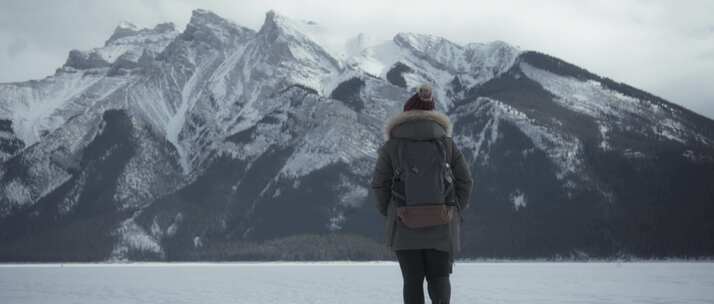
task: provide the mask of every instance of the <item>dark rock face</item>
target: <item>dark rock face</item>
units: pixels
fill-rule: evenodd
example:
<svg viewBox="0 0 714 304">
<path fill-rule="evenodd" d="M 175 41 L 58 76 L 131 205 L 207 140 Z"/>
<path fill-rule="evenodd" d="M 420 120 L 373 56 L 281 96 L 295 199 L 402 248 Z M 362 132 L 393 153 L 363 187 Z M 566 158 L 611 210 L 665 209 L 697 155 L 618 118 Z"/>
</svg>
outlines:
<svg viewBox="0 0 714 304">
<path fill-rule="evenodd" d="M 2 119 L 4 120 L 0 120 L 0 133 L 3 136 L 0 136 L 0 155 L 4 155 L 0 159 L 1 160 L 6 160 L 9 156 L 14 155 L 20 150 L 26 146 L 23 141 L 16 137 L 12 128 L 12 121 Z"/>
<path fill-rule="evenodd" d="M 358 78 L 352 78 L 348 80 L 339 84 L 331 94 L 330 98 L 336 99 L 342 101 L 353 109 L 358 112 L 364 108 L 364 102 L 360 96 L 361 90 L 365 87 L 365 82 Z"/>
<path fill-rule="evenodd" d="M 406 89 L 406 82 L 403 76 L 403 73 L 409 73 L 414 71 L 410 67 L 400 62 L 398 62 L 387 72 L 386 76 L 387 80 L 392 84 Z"/>
<path fill-rule="evenodd" d="M 84 53 L 77 50 L 73 50 L 69 52 L 69 56 L 64 66 L 79 69 L 101 68 L 110 66 L 110 63 L 103 59 L 99 54 L 95 53 Z"/>
<path fill-rule="evenodd" d="M 117 202 L 113 199 L 119 174 L 134 151 L 135 144 L 132 140 L 132 127 L 126 112 L 112 110 L 104 113 L 102 120 L 102 131 L 83 152 L 81 158 L 81 170 L 73 174 L 57 189 L 47 194 L 30 208 L 22 209 L 2 221 L 2 241 L 4 245 L 0 251 L 3 261 L 55 261 L 59 260 L 74 261 L 94 261 L 103 259 L 111 253 L 114 241 L 111 232 L 124 215 L 117 207 Z M 26 170 L 18 159 L 17 170 Z"/>
<path fill-rule="evenodd" d="M 591 117 L 564 107 L 554 101 L 555 97 L 536 82 L 524 76 L 517 64 L 509 72 L 470 90 L 470 97 L 487 97 L 507 104 L 534 119 L 546 122 L 554 120 L 562 123 L 550 125 L 555 129 L 573 135 L 583 143 L 583 173 L 588 179 L 573 189 L 564 189 L 562 181 L 555 178 L 557 171 L 525 135 L 522 130 L 509 123 L 499 125 L 499 139 L 489 152 L 490 157 L 487 163 L 476 163 L 473 169 L 476 180 L 473 210 L 464 234 L 474 236 L 465 239 L 465 255 L 532 257 L 585 254 L 589 256 L 607 257 L 629 254 L 650 258 L 665 256 L 710 256 L 712 247 L 711 236 L 714 231 L 714 225 L 701 215 L 714 213 L 713 188 L 704 185 L 714 178 L 713 163 L 692 161 L 684 155 L 699 144 L 694 143 L 688 146 L 673 141 L 659 142 L 650 136 L 625 129 L 608 134 L 610 145 L 640 151 L 649 156 L 636 158 L 617 150 L 603 150 L 597 122 Z M 521 60 L 560 75 L 582 80 L 603 79 L 582 69 L 545 55 L 529 52 L 522 55 Z M 491 128 L 486 124 L 491 117 L 480 115 L 457 121 L 455 134 Z M 527 207 L 515 208 L 509 202 L 514 194 L 505 189 L 516 189 L 527 196 Z M 469 100 L 450 112 L 465 116 L 462 111 L 472 106 Z M 646 93 L 623 89 L 622 94 L 640 96 Z M 493 107 L 495 103 L 487 102 L 479 106 L 483 108 Z M 625 124 L 638 125 L 636 118 Z M 711 155 L 711 148 L 707 148 L 705 154 Z"/>
</svg>

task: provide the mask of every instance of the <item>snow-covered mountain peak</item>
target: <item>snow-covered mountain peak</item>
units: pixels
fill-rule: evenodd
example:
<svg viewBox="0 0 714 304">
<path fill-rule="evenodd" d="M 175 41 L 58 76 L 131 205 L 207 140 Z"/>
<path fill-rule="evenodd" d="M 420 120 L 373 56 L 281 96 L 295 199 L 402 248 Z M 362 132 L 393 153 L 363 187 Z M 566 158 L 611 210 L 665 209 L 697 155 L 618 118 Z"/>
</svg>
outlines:
<svg viewBox="0 0 714 304">
<path fill-rule="evenodd" d="M 502 57 L 506 59 L 510 58 L 512 59 L 522 52 L 519 48 L 511 45 L 505 42 L 498 40 L 490 42 L 486 43 L 469 43 L 464 46 L 465 49 L 473 55 L 485 57 Z"/>
<path fill-rule="evenodd" d="M 262 59 L 268 64 L 274 66 L 279 63 L 279 75 L 286 75 L 285 84 L 300 84 L 313 89 L 322 94 L 329 94 L 326 89 L 334 79 L 338 75 L 343 71 L 344 64 L 337 52 L 329 47 L 332 43 L 330 39 L 325 39 L 331 34 L 328 29 L 312 21 L 296 20 L 281 15 L 273 10 L 266 12 L 265 21 L 256 36 L 257 46 L 260 50 Z"/>
<path fill-rule="evenodd" d="M 168 23 L 161 23 L 156 25 L 153 30 L 157 32 L 169 32 L 176 31 L 176 29 L 175 24 L 171 22 L 166 22 Z"/>
<path fill-rule="evenodd" d="M 280 34 L 281 28 L 281 24 L 280 20 L 283 19 L 276 11 L 272 10 L 266 12 L 264 22 L 258 32 L 259 34 L 267 37 L 271 41 L 277 39 Z"/>
<path fill-rule="evenodd" d="M 432 35 L 415 33 L 404 32 L 400 32 L 395 35 L 393 39 L 395 43 L 402 47 L 408 48 L 412 48 L 422 52 L 426 52 L 431 49 L 447 45 L 454 48 L 461 49 L 462 47 L 442 37 Z"/>
<path fill-rule="evenodd" d="M 499 40 L 495 40 L 487 43 L 475 42 L 468 43 L 464 46 L 467 48 L 484 48 L 484 47 L 493 49 L 502 48 L 517 48 L 513 46 L 512 46 L 506 42 Z"/>
<path fill-rule="evenodd" d="M 289 40 L 304 44 L 313 44 L 326 53 L 335 60 L 340 62 L 347 58 L 349 51 L 346 44 L 348 40 L 344 34 L 336 31 L 314 21 L 308 20 L 294 19 L 281 14 L 273 10 L 271 10 L 266 13 L 265 21 L 260 31 L 262 34 L 267 36 L 270 41 L 274 41 L 281 36 Z"/>
<path fill-rule="evenodd" d="M 192 15 L 190 20 L 181 36 L 185 40 L 199 40 L 210 44 L 215 47 L 219 47 L 234 40 L 235 38 L 254 33 L 252 29 L 240 26 L 226 19 L 225 19 L 210 11 L 202 9 L 197 9 L 192 11 Z"/>
<path fill-rule="evenodd" d="M 345 46 L 345 54 L 347 58 L 352 58 L 361 55 L 365 50 L 378 44 L 375 38 L 367 34 L 363 33 L 359 33 L 346 41 Z"/>
<path fill-rule="evenodd" d="M 277 31 L 278 33 L 297 37 L 308 36 L 308 32 L 317 32 L 326 30 L 324 27 L 313 21 L 293 19 L 283 15 L 274 10 L 270 10 L 266 14 L 264 23 L 260 31 L 264 33 L 273 31 Z"/>
<path fill-rule="evenodd" d="M 463 46 L 442 37 L 431 35 L 412 33 L 399 33 L 393 38 L 394 43 L 401 47 L 410 51 L 415 55 L 428 61 L 435 67 L 447 70 L 453 73 L 462 73 L 467 72 L 472 73 L 485 67 L 486 68 L 500 72 L 507 70 L 512 65 L 520 50 L 502 41 L 496 41 L 488 43 L 470 43 Z"/>
<path fill-rule="evenodd" d="M 192 15 L 189 22 L 189 25 L 196 26 L 213 24 L 214 25 L 224 25 L 233 26 L 233 23 L 223 18 L 211 11 L 203 9 L 196 9 L 192 11 Z"/>
<path fill-rule="evenodd" d="M 70 51 L 68 58 L 64 65 L 65 68 L 82 69 L 92 69 L 109 67 L 121 58 L 124 63 L 137 63 L 146 50 L 150 51 L 155 54 L 161 52 L 178 34 L 173 23 L 162 23 L 157 25 L 153 28 L 144 28 L 140 29 L 132 23 L 124 21 L 119 24 L 114 31 L 103 47 L 99 47 L 88 51 L 74 50 Z"/>
<path fill-rule="evenodd" d="M 106 41 L 105 46 L 108 46 L 112 44 L 124 44 L 131 43 L 138 44 L 163 38 L 172 38 L 176 36 L 176 31 L 174 23 L 164 23 L 158 24 L 153 28 L 140 28 L 133 24 L 127 21 L 122 21 L 117 26 L 108 40 Z M 160 37 L 162 36 L 170 36 L 168 37 Z"/>
<path fill-rule="evenodd" d="M 117 29 L 125 29 L 129 30 L 138 31 L 139 29 L 136 25 L 129 21 L 123 20 L 125 21 L 121 21 L 117 26 Z"/>
</svg>

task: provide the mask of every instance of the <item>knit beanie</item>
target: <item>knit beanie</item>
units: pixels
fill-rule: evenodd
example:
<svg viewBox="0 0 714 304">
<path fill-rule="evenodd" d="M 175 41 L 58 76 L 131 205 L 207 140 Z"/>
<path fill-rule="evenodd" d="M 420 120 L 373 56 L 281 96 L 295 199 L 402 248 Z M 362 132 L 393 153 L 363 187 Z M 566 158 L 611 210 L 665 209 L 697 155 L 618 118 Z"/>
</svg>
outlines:
<svg viewBox="0 0 714 304">
<path fill-rule="evenodd" d="M 427 84 L 423 84 L 417 88 L 417 93 L 410 98 L 404 105 L 404 111 L 415 110 L 434 110 L 435 106 L 434 104 L 434 100 L 432 96 L 431 86 Z"/>
</svg>

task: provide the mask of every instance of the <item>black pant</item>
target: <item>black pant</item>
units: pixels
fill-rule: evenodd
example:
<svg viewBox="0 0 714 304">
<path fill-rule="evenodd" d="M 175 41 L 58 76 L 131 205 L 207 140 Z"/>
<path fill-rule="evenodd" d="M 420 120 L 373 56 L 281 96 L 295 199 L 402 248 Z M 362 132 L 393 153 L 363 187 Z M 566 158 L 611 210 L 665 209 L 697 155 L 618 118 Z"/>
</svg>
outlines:
<svg viewBox="0 0 714 304">
<path fill-rule="evenodd" d="M 424 304 L 423 281 L 426 276 L 429 296 L 433 304 L 448 304 L 450 300 L 451 287 L 450 285 L 449 276 L 452 271 L 452 260 L 449 252 L 432 249 L 419 249 L 415 250 L 395 250 L 401 269 L 404 283 L 403 288 L 403 296 L 405 304 Z"/>
</svg>

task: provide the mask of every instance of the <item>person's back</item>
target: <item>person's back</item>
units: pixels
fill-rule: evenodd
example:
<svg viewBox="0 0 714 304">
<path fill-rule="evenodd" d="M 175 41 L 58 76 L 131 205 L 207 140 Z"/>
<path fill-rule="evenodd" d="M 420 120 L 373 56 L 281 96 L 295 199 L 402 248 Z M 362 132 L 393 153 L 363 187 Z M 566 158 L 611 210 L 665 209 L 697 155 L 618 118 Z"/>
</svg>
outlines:
<svg viewBox="0 0 714 304">
<path fill-rule="evenodd" d="M 449 276 L 452 271 L 454 255 L 460 251 L 460 223 L 461 212 L 469 206 L 469 200 L 472 184 L 470 173 L 461 153 L 451 138 L 451 123 L 446 115 L 433 111 L 434 105 L 430 89 L 422 87 L 419 94 L 415 95 L 405 104 L 404 111 L 391 118 L 385 126 L 385 136 L 387 140 L 380 149 L 372 183 L 377 199 L 377 209 L 385 218 L 386 245 L 396 252 L 404 280 L 404 303 L 424 303 L 422 286 L 424 277 L 427 277 L 429 294 L 433 303 L 448 303 L 450 296 L 450 287 Z M 405 186 L 400 171 L 404 166 L 403 162 L 411 157 L 417 157 L 421 154 L 444 154 L 450 175 L 453 179 L 453 191 L 448 191 L 443 199 L 444 203 L 454 202 L 457 209 L 452 219 L 443 224 L 423 227 L 408 226 L 402 213 L 408 204 L 404 198 Z M 421 184 L 413 187 L 426 187 Z"/>
</svg>

